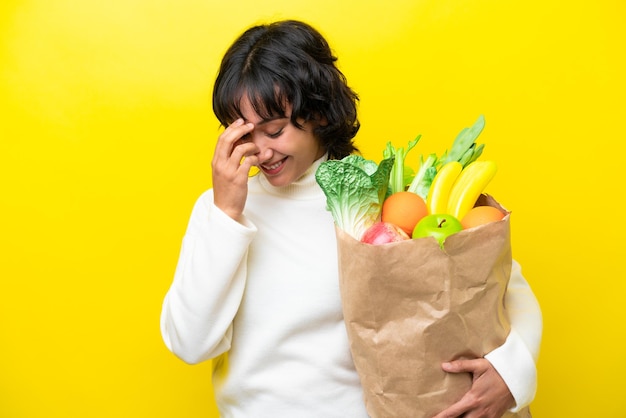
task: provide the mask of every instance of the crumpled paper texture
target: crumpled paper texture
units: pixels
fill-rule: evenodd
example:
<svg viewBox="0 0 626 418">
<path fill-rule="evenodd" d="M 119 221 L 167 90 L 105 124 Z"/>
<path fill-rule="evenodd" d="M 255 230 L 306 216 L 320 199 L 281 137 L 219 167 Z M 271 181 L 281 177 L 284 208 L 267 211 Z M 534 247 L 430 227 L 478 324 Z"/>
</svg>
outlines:
<svg viewBox="0 0 626 418">
<path fill-rule="evenodd" d="M 454 234 L 446 240 L 443 251 L 434 239 L 427 238 L 374 246 L 361 243 L 337 228 L 340 282 L 344 316 L 354 362 L 361 379 L 367 411 L 372 418 L 402 417 L 411 418 L 429 418 L 456 402 L 470 389 L 471 380 L 470 374 L 448 374 L 441 369 L 441 362 L 457 359 L 481 357 L 501 345 L 511 329 L 505 310 L 504 297 L 511 272 L 510 214 L 489 195 L 482 195 L 477 204 L 497 206 L 507 214 L 503 220 Z M 516 414 L 507 413 L 506 417 L 531 417 L 526 408 Z"/>
</svg>

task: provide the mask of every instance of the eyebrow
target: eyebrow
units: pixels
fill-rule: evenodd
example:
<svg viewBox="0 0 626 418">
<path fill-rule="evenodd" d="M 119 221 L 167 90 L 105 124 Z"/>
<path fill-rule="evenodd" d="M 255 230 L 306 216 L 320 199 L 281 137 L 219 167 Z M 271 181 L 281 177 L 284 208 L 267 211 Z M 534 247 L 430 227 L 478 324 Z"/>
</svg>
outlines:
<svg viewBox="0 0 626 418">
<path fill-rule="evenodd" d="M 258 123 L 254 125 L 261 126 L 274 121 L 284 119 L 290 119 L 286 116 L 274 116 L 276 117 L 265 118 Z"/>
</svg>

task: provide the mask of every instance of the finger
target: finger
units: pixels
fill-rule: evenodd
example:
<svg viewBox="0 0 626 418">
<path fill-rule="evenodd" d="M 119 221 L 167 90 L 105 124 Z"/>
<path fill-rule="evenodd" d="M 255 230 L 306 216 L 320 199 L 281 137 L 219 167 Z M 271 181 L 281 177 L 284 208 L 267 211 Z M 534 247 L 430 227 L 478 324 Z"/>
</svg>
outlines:
<svg viewBox="0 0 626 418">
<path fill-rule="evenodd" d="M 243 143 L 242 138 L 244 137 L 252 130 L 252 126 L 248 124 L 244 124 L 242 119 L 240 119 L 227 127 L 218 138 L 216 146 L 216 155 L 220 158 L 225 160 L 230 158 L 231 155 L 237 144 Z"/>
<path fill-rule="evenodd" d="M 242 142 L 240 143 L 236 143 L 229 157 L 230 160 L 239 165 L 241 165 L 242 161 L 247 158 L 251 157 L 257 154 L 259 151 L 258 147 L 252 142 Z"/>
<path fill-rule="evenodd" d="M 434 418 L 455 418 L 463 416 L 463 414 L 469 411 L 471 407 L 464 396 L 462 399 L 446 409 L 438 414 Z"/>
<path fill-rule="evenodd" d="M 487 361 L 483 359 L 460 359 L 458 360 L 451 361 L 442 364 L 442 369 L 447 372 L 452 373 L 461 373 L 468 372 L 474 374 L 486 370 L 486 366 L 482 363 Z"/>
<path fill-rule="evenodd" d="M 245 171 L 247 175 L 248 174 L 249 174 L 252 167 L 260 165 L 259 164 L 259 159 L 257 155 L 256 154 L 247 155 L 242 158 L 240 165 L 240 169 Z"/>
<path fill-rule="evenodd" d="M 229 149 L 224 146 L 216 150 L 213 158 L 212 165 L 215 174 L 217 173 L 234 175 L 236 173 L 241 171 L 241 165 L 244 160 L 258 153 L 258 147 L 252 142 L 236 142 L 232 145 L 233 149 Z M 257 159 L 248 160 L 248 164 L 254 165 L 258 163 Z M 249 170 L 247 170 L 244 176 L 247 176 Z"/>
<path fill-rule="evenodd" d="M 241 140 L 244 136 L 252 131 L 254 127 L 252 123 L 244 124 L 243 119 L 239 119 L 230 125 L 229 125 L 219 137 L 216 146 L 215 155 L 222 159 L 229 159 L 237 145 L 242 143 Z"/>
</svg>

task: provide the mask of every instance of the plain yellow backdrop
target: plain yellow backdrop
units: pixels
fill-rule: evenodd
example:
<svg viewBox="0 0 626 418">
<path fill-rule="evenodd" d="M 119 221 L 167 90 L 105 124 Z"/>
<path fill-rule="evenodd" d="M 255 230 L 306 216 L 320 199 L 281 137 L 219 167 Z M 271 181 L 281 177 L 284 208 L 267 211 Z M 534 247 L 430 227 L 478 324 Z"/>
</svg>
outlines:
<svg viewBox="0 0 626 418">
<path fill-rule="evenodd" d="M 626 373 L 625 276 L 622 267 L 624 227 L 625 80 L 626 3 L 622 0 L 577 1 L 531 0 L 521 1 L 465 0 L 342 1 L 293 2 L 289 0 L 221 2 L 193 0 L 2 0 L 0 14 L 0 418 L 117 417 L 216 417 L 210 382 L 210 363 L 188 367 L 164 349 L 158 325 L 161 302 L 171 280 L 192 202 L 210 185 L 210 159 L 219 128 L 210 108 L 210 95 L 219 60 L 229 43 L 248 25 L 280 18 L 304 18 L 326 34 L 352 87 L 360 93 L 362 129 L 356 139 L 365 156 L 378 161 L 387 140 L 400 146 L 422 133 L 422 140 L 408 159 L 416 163 L 419 155 L 445 150 L 459 131 L 484 113 L 487 123 L 479 142 L 486 143 L 485 158 L 495 159 L 501 168 L 487 190 L 512 211 L 513 249 L 543 308 L 545 328 L 538 368 L 540 386 L 532 408 L 535 417 L 623 417 L 623 377 Z"/>
</svg>

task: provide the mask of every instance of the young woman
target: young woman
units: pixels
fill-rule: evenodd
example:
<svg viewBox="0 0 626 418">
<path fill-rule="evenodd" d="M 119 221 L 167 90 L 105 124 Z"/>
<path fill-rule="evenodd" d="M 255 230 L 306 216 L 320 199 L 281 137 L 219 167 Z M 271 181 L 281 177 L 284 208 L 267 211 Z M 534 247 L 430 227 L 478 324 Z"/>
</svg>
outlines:
<svg viewBox="0 0 626 418">
<path fill-rule="evenodd" d="M 356 151 L 353 140 L 359 128 L 356 107 L 358 97 L 348 86 L 325 39 L 311 26 L 299 21 L 282 21 L 250 28 L 237 39 L 224 56 L 213 92 L 213 110 L 225 129 L 218 139 L 212 164 L 213 188 L 200 196 L 192 212 L 183 242 L 174 280 L 164 300 L 161 319 L 162 336 L 168 348 L 185 362 L 196 363 L 213 359 L 215 394 L 222 417 L 325 418 L 367 417 L 358 376 L 352 361 L 341 309 L 334 224 L 323 193 L 313 177 L 320 162 L 330 158 L 339 159 Z M 441 416 L 496 417 L 528 405 L 534 396 L 536 381 L 535 363 L 541 336 L 541 312 L 532 292 L 515 262 L 506 303 L 513 329 L 505 344 L 483 358 L 453 362 L 442 367 L 449 372 L 470 372 L 474 375 L 473 387 L 461 401 L 442 412 Z M 259 174 L 249 177 L 253 167 L 259 168 Z"/>
</svg>

